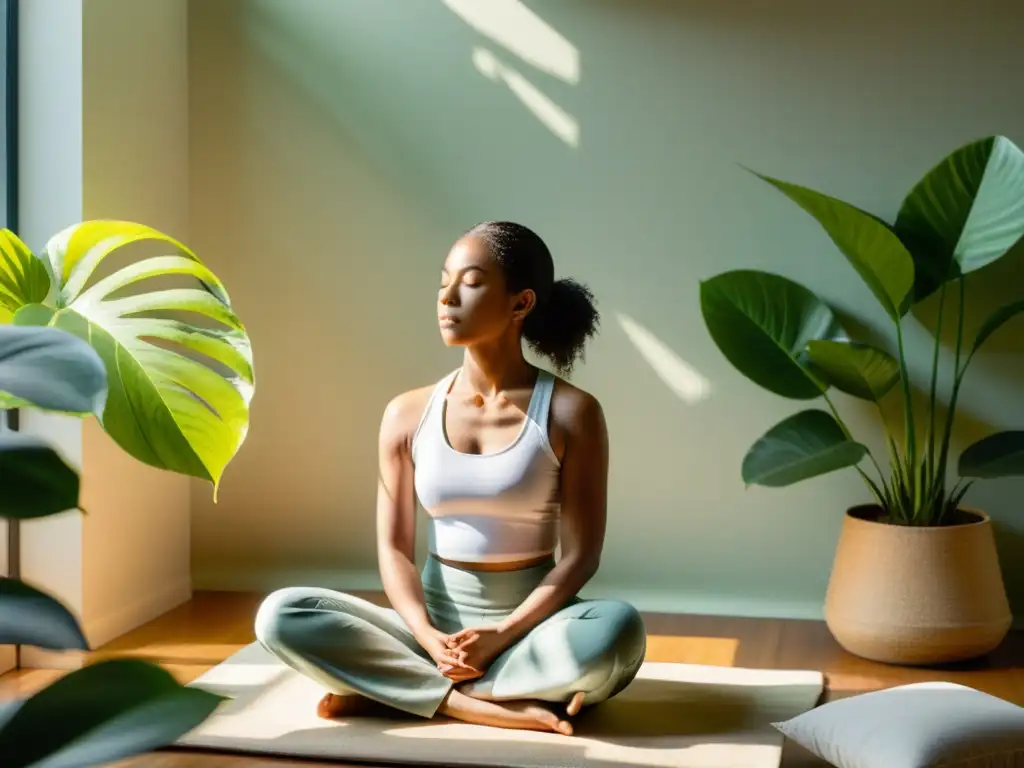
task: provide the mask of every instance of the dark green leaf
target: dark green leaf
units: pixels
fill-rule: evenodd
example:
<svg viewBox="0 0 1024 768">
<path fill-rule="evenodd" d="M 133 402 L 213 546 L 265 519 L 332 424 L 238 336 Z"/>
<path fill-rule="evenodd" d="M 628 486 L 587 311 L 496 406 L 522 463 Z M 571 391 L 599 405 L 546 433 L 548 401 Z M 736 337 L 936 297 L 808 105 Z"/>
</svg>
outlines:
<svg viewBox="0 0 1024 768">
<path fill-rule="evenodd" d="M 10 326 L 0 325 L 0 392 L 19 398 L 45 410 L 102 414 L 106 393 L 106 372 L 103 362 L 89 344 L 69 333 L 55 328 Z"/>
<path fill-rule="evenodd" d="M 808 346 L 808 354 L 813 367 L 823 379 L 843 392 L 868 401 L 877 401 L 884 397 L 900 379 L 900 370 L 898 361 L 888 353 L 866 344 L 844 341 L 812 340 Z"/>
<path fill-rule="evenodd" d="M 811 339 L 834 338 L 843 333 L 829 306 L 808 289 L 785 277 L 755 270 L 737 270 L 724 273 L 702 282 L 700 289 L 702 313 L 712 339 L 735 368 L 754 382 L 774 393 L 791 399 L 810 399 L 820 396 L 828 387 L 808 370 L 804 352 Z"/>
<path fill-rule="evenodd" d="M 88 644 L 77 621 L 67 608 L 52 597 L 16 579 L 0 578 L 0 645 L 27 645 L 52 650 L 89 650 Z"/>
<path fill-rule="evenodd" d="M 170 674 L 158 666 L 136 659 L 118 659 L 99 662 L 68 674 L 22 703 L 0 728 L 0 750 L 5 768 L 17 768 L 39 765 L 49 768 L 70 768 L 74 766 L 99 765 L 169 745 L 204 721 L 224 699 L 204 691 L 179 685 Z"/>
<path fill-rule="evenodd" d="M 966 448 L 960 456 L 958 471 L 961 476 L 985 479 L 1024 475 L 1024 431 L 1005 431 L 988 436 Z"/>
<path fill-rule="evenodd" d="M 755 174 L 778 189 L 816 219 L 863 280 L 892 319 L 897 320 L 907 311 L 914 281 L 914 265 L 910 253 L 894 232 L 878 218 L 843 201 L 805 187 L 789 183 L 760 174 Z"/>
<path fill-rule="evenodd" d="M 0 518 L 28 519 L 48 516 L 76 508 L 79 497 L 79 477 L 76 471 L 66 463 L 56 451 L 38 437 L 20 433 L 2 433 L 0 439 Z"/>
<path fill-rule="evenodd" d="M 847 438 L 833 416 L 821 410 L 805 410 L 780 422 L 755 443 L 744 459 L 742 469 L 745 484 L 778 487 L 786 486 L 840 469 L 856 465 L 867 453 L 866 447 Z"/>
<path fill-rule="evenodd" d="M 1024 153 L 1006 137 L 991 136 L 967 144 L 954 151 L 928 172 L 912 189 L 902 203 L 894 228 L 913 253 L 920 275 L 915 288 L 915 299 L 922 300 L 946 280 L 977 270 L 1002 257 L 1024 234 Z"/>
<path fill-rule="evenodd" d="M 1024 299 L 1001 307 L 991 314 L 982 324 L 975 339 L 970 355 L 973 356 L 987 339 L 1003 325 L 1017 315 L 1024 312 Z"/>
</svg>

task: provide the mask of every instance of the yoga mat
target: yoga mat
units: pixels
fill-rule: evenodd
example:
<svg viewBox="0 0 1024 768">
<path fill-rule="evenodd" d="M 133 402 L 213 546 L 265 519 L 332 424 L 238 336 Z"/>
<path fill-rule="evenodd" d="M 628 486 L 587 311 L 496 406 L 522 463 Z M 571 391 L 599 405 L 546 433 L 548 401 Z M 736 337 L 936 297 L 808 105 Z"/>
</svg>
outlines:
<svg viewBox="0 0 1024 768">
<path fill-rule="evenodd" d="M 261 755 L 420 766 L 506 766 L 510 768 L 605 768 L 631 766 L 672 766 L 676 768 L 779 768 L 783 738 L 769 723 L 792 717 L 815 706 L 823 690 L 823 674 L 813 671 L 780 671 L 647 662 L 631 685 L 614 698 L 572 717 L 576 733 L 572 736 L 477 726 L 440 718 L 428 721 L 398 714 L 393 718 L 354 717 L 331 722 L 317 717 L 314 710 L 324 690 L 284 665 L 254 642 L 189 684 L 229 697 L 207 721 L 177 742 L 177 748 L 204 749 Z"/>
</svg>

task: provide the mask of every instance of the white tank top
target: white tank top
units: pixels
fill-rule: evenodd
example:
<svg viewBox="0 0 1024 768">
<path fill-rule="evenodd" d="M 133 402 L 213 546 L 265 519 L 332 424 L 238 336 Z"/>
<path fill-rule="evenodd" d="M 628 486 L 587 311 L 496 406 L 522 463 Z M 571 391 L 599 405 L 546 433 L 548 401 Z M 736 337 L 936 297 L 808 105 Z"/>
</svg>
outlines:
<svg viewBox="0 0 1024 768">
<path fill-rule="evenodd" d="M 523 426 L 514 442 L 501 450 L 485 454 L 465 454 L 453 448 L 445 431 L 446 398 L 459 371 L 455 370 L 439 382 L 432 393 L 412 441 L 415 494 L 429 517 L 428 550 L 439 557 L 466 562 L 500 562 L 546 555 L 555 552 L 558 536 L 560 463 L 552 450 L 548 436 L 548 415 L 556 377 L 540 369 Z"/>
</svg>

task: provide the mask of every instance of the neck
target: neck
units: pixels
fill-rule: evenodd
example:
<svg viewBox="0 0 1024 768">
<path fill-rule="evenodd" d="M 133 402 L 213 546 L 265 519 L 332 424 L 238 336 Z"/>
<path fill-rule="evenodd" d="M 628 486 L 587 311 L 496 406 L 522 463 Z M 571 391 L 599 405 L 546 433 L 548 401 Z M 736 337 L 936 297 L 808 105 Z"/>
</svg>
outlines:
<svg viewBox="0 0 1024 768">
<path fill-rule="evenodd" d="M 493 396 L 503 391 L 531 386 L 534 378 L 534 368 L 525 359 L 519 337 L 512 339 L 503 338 L 495 341 L 474 345 L 465 349 L 461 377 L 467 386 L 475 392 L 487 396 Z"/>
</svg>

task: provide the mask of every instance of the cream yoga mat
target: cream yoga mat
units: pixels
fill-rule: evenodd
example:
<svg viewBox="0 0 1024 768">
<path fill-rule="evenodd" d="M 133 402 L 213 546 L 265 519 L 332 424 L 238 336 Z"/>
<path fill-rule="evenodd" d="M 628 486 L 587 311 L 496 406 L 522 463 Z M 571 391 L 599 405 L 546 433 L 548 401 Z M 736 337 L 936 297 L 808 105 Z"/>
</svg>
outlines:
<svg viewBox="0 0 1024 768">
<path fill-rule="evenodd" d="M 190 684 L 229 697 L 206 722 L 178 742 L 178 748 L 203 748 L 261 755 L 419 766 L 506 766 L 510 768 L 605 768 L 629 766 L 671 766 L 675 768 L 779 768 L 783 738 L 769 723 L 792 717 L 813 707 L 824 689 L 820 672 L 761 670 L 647 662 L 631 685 L 618 696 L 574 717 L 575 736 L 483 727 L 442 719 L 427 721 L 398 714 L 392 719 L 359 717 L 327 722 L 314 714 L 322 689 L 283 665 L 254 642 Z"/>
</svg>

